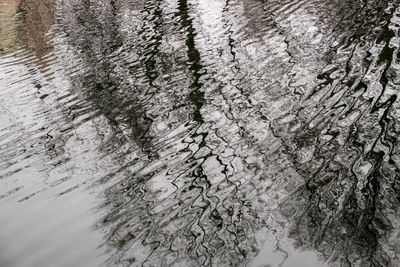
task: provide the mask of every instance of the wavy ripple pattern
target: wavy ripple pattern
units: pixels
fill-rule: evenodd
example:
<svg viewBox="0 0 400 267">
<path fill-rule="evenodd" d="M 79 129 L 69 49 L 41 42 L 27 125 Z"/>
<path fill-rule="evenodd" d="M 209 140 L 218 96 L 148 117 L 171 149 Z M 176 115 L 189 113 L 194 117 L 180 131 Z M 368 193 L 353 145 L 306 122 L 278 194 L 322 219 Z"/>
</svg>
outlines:
<svg viewBox="0 0 400 267">
<path fill-rule="evenodd" d="M 400 148 L 398 143 L 400 107 L 398 102 L 400 31 L 400 8 L 397 0 L 332 1 L 192 0 L 37 0 L 0 0 L 0 212 L 11 219 L 0 219 L 0 246 L 0 266 L 229 266 L 400 266 L 400 208 Z M 56 240 L 38 239 L 38 237 L 56 235 Z M 71 254 L 62 256 L 66 246 L 71 249 Z M 44 252 L 39 254 L 32 244 Z M 17 245 L 7 246 L 13 240 Z"/>
</svg>

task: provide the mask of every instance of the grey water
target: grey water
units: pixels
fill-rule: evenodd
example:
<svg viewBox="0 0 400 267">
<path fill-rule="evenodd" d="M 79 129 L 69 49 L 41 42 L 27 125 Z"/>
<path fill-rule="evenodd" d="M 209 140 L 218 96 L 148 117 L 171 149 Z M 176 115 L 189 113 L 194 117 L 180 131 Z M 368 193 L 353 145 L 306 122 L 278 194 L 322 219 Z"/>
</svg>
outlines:
<svg viewBox="0 0 400 267">
<path fill-rule="evenodd" d="M 400 2 L 391 0 L 14 0 L 0 0 L 0 267 L 192 266 L 400 266 L 400 102 Z"/>
</svg>

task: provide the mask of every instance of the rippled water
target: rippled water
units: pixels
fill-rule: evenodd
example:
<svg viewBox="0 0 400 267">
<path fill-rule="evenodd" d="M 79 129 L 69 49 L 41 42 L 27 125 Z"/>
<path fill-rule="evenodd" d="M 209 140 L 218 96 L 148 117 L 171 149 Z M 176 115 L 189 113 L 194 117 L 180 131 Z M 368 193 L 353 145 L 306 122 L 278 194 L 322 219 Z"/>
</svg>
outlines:
<svg viewBox="0 0 400 267">
<path fill-rule="evenodd" d="M 400 80 L 400 2 L 391 0 L 241 0 L 0 0 L 0 267 L 38 266 L 323 266 L 400 266 L 400 261 L 400 105 L 398 99 Z"/>
</svg>

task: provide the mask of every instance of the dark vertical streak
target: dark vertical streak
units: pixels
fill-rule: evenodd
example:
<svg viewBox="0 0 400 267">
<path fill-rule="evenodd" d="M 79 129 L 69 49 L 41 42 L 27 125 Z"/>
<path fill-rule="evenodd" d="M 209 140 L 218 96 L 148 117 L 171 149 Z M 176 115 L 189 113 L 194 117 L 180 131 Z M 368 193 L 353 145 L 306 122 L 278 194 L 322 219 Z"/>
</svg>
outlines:
<svg viewBox="0 0 400 267">
<path fill-rule="evenodd" d="M 199 52 L 196 48 L 195 41 L 196 35 L 197 35 L 193 25 L 193 19 L 189 15 L 189 8 L 186 0 L 179 0 L 179 11 L 178 15 L 180 16 L 181 27 L 186 30 L 187 33 L 186 38 L 187 54 L 190 64 L 190 69 L 193 73 L 194 80 L 191 85 L 192 90 L 189 95 L 189 99 L 195 104 L 196 109 L 193 115 L 193 119 L 200 124 L 204 122 L 202 117 L 200 111 L 204 103 L 204 94 L 201 90 L 202 84 L 200 81 L 202 74 L 201 72 L 203 68 L 200 61 L 201 57 Z"/>
</svg>

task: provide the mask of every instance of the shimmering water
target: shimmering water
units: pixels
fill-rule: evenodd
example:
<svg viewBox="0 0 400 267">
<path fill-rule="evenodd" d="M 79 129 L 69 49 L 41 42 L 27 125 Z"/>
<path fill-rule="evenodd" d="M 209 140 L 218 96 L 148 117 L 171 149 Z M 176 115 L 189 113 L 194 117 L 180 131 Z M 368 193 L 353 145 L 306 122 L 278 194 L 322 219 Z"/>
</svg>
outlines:
<svg viewBox="0 0 400 267">
<path fill-rule="evenodd" d="M 400 105 L 397 99 L 400 92 L 400 1 L 389 0 L 124 0 L 0 0 L 0 267 L 140 266 L 400 266 Z"/>
</svg>

